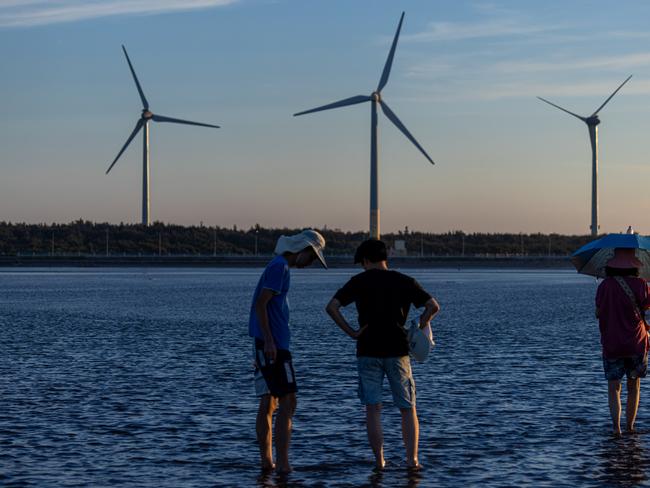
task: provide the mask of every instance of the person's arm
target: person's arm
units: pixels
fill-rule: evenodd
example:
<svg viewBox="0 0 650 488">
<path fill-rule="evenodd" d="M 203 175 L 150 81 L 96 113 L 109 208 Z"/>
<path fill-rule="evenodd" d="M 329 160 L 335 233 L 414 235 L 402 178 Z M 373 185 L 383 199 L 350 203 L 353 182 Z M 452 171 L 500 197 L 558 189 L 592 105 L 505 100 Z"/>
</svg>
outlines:
<svg viewBox="0 0 650 488">
<path fill-rule="evenodd" d="M 326 311 L 338 326 L 347 334 L 353 339 L 358 339 L 360 335 L 364 332 L 368 325 L 361 326 L 358 330 L 353 329 L 348 323 L 342 314 L 340 310 L 342 304 L 336 298 L 332 298 L 326 307 Z"/>
<path fill-rule="evenodd" d="M 267 305 L 274 295 L 273 291 L 267 288 L 263 288 L 260 293 L 255 303 L 255 310 L 263 336 L 264 344 L 264 355 L 271 361 L 276 360 L 277 350 L 270 328 L 267 310 Z"/>
<path fill-rule="evenodd" d="M 600 312 L 599 308 L 597 306 L 595 309 L 595 317 L 598 318 L 599 318 Z"/>
<path fill-rule="evenodd" d="M 440 306 L 436 300 L 432 297 L 425 302 L 424 306 L 424 310 L 420 316 L 419 325 L 420 328 L 423 328 L 430 323 L 431 320 L 438 314 L 440 310 Z"/>
</svg>

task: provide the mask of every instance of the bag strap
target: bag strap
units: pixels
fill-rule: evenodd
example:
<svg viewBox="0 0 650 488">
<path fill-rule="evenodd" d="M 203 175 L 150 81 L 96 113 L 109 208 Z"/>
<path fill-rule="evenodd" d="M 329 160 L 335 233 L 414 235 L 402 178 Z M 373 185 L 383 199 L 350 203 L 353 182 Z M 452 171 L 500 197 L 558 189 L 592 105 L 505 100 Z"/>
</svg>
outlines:
<svg viewBox="0 0 650 488">
<path fill-rule="evenodd" d="M 638 304 L 635 296 L 633 292 L 625 280 L 620 276 L 615 276 L 614 278 L 624 291 L 631 301 L 633 305 L 636 314 L 644 324 L 647 330 L 648 324 L 646 323 L 644 314 L 642 313 Z"/>
</svg>

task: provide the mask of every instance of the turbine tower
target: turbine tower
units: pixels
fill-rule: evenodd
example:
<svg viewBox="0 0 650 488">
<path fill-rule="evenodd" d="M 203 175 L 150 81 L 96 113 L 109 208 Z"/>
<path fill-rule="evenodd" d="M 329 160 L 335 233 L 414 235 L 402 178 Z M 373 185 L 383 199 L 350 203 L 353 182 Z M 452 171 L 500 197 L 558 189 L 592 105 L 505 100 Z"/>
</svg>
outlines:
<svg viewBox="0 0 650 488">
<path fill-rule="evenodd" d="M 590 227 L 592 236 L 597 236 L 599 231 L 598 214 L 599 209 L 598 192 L 598 126 L 600 122 L 598 114 L 619 90 L 628 82 L 632 75 L 630 75 L 605 101 L 593 114 L 588 117 L 584 117 L 576 114 L 553 103 L 541 97 L 536 98 L 555 107 L 581 120 L 587 124 L 590 138 L 592 153 L 592 190 L 591 213 L 591 225 Z"/>
<path fill-rule="evenodd" d="M 149 105 L 137 77 L 125 47 L 122 45 L 124 53 L 143 105 L 143 109 L 134 129 L 106 172 L 108 174 L 139 131 L 144 128 L 143 135 L 143 182 L 142 205 L 142 224 L 146 226 L 150 226 L 150 187 L 149 183 L 150 177 L 149 142 L 149 121 L 162 122 L 166 122 L 216 128 L 220 126 L 173 118 L 152 113 L 149 109 Z"/>
<path fill-rule="evenodd" d="M 378 188 L 378 125 L 377 106 L 379 105 L 386 116 L 419 150 L 429 162 L 434 163 L 427 153 L 388 106 L 382 98 L 381 91 L 387 84 L 404 16 L 403 11 L 377 88 L 369 95 L 360 95 L 348 98 L 319 107 L 294 114 L 296 116 L 366 102 L 371 102 L 371 137 L 370 160 L 371 164 L 370 179 L 370 238 L 380 239 L 380 222 Z"/>
</svg>

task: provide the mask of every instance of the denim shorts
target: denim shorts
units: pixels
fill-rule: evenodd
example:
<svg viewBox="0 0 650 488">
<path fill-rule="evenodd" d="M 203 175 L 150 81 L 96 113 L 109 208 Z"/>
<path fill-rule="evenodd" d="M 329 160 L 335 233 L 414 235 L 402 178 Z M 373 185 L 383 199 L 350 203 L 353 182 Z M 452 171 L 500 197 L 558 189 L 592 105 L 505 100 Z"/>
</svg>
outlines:
<svg viewBox="0 0 650 488">
<path fill-rule="evenodd" d="M 646 354 L 637 356 L 613 359 L 607 359 L 603 357 L 603 363 L 606 380 L 621 380 L 625 374 L 628 379 L 642 378 L 646 377 L 648 365 L 648 354 Z"/>
<path fill-rule="evenodd" d="M 357 365 L 359 378 L 358 393 L 360 401 L 366 405 L 373 405 L 382 403 L 382 390 L 384 375 L 388 378 L 394 403 L 399 409 L 408 409 L 414 407 L 416 399 L 415 384 L 412 374 L 409 356 L 381 358 L 362 356 L 357 358 Z"/>
</svg>

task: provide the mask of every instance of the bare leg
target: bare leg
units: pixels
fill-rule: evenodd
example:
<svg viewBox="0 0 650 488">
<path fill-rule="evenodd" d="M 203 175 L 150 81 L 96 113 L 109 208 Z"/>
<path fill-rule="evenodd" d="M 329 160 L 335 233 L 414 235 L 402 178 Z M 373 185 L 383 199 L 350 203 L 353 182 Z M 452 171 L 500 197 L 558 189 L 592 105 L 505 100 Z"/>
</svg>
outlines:
<svg viewBox="0 0 650 488">
<path fill-rule="evenodd" d="M 400 409 L 402 421 L 402 435 L 406 451 L 407 466 L 411 468 L 416 468 L 420 466 L 418 461 L 419 424 L 415 405 L 412 408 Z"/>
<path fill-rule="evenodd" d="M 608 398 L 609 406 L 612 422 L 612 430 L 615 435 L 620 435 L 621 433 L 620 425 L 621 403 L 620 397 L 621 391 L 621 384 L 620 380 L 608 380 Z"/>
<path fill-rule="evenodd" d="M 275 424 L 275 434 L 276 436 L 275 443 L 277 459 L 277 472 L 287 473 L 291 471 L 291 467 L 289 461 L 289 448 L 291 436 L 292 420 L 296 407 L 296 393 L 289 393 L 279 398 L 279 407 Z"/>
<path fill-rule="evenodd" d="M 381 404 L 366 405 L 366 418 L 368 438 L 371 447 L 376 459 L 376 467 L 382 470 L 385 466 L 385 462 L 383 454 L 383 434 L 381 422 Z"/>
<path fill-rule="evenodd" d="M 272 442 L 272 417 L 274 412 L 277 407 L 277 399 L 268 394 L 261 397 L 256 420 L 256 426 L 257 438 L 259 446 L 261 459 L 261 466 L 263 470 L 273 469 L 275 466 L 273 461 Z"/>
<path fill-rule="evenodd" d="M 629 432 L 634 432 L 634 425 L 638 408 L 640 396 L 640 378 L 632 379 L 627 378 L 627 393 L 626 416 L 626 430 Z"/>
</svg>

